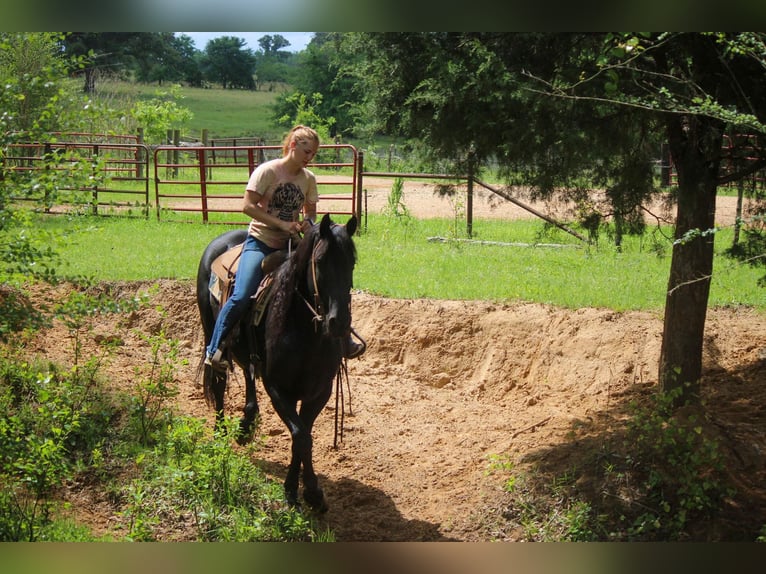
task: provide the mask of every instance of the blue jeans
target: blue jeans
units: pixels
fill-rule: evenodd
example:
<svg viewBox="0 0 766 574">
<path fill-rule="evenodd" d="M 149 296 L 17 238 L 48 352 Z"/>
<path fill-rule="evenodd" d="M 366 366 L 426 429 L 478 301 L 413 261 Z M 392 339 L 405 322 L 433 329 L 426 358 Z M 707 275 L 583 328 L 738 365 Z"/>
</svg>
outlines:
<svg viewBox="0 0 766 574">
<path fill-rule="evenodd" d="M 233 292 L 220 311 L 207 350 L 207 356 L 212 357 L 218 349 L 221 342 L 230 334 L 232 329 L 242 318 L 249 305 L 251 297 L 255 294 L 263 276 L 261 264 L 265 256 L 277 250 L 248 234 L 239 262 Z"/>
</svg>

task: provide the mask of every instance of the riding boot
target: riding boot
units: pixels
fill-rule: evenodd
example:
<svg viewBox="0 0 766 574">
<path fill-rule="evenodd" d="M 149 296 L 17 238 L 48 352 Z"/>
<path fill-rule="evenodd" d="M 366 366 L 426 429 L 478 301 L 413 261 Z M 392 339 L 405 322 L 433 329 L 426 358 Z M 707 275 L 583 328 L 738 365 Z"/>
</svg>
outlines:
<svg viewBox="0 0 766 574">
<path fill-rule="evenodd" d="M 226 372 L 231 366 L 227 359 L 223 357 L 222 351 L 218 348 L 212 357 L 208 356 L 205 359 L 205 364 L 210 366 L 214 371 L 221 372 Z"/>
<path fill-rule="evenodd" d="M 347 338 L 343 342 L 343 351 L 344 357 L 348 359 L 352 359 L 356 358 L 360 356 L 364 353 L 366 349 L 366 345 L 362 343 L 356 342 L 350 333 Z"/>
</svg>

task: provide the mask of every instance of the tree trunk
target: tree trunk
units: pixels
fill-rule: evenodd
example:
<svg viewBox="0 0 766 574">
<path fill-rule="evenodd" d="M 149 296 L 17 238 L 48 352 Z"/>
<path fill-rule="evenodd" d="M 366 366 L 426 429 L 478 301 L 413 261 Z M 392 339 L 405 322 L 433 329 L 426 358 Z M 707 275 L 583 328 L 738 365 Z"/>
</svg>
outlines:
<svg viewBox="0 0 766 574">
<path fill-rule="evenodd" d="M 699 386 L 702 368 L 703 337 L 713 264 L 715 207 L 723 128 L 718 121 L 698 116 L 672 117 L 668 124 L 668 136 L 670 149 L 678 174 L 678 202 L 674 244 L 667 292 L 659 370 L 659 381 L 663 392 L 679 392 L 674 397 L 674 406 L 699 400 Z"/>
</svg>

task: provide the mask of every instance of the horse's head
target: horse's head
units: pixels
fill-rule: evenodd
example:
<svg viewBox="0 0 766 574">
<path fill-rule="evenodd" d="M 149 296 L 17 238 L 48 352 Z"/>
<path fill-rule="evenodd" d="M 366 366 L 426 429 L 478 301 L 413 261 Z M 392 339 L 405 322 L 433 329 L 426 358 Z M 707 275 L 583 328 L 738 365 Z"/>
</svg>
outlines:
<svg viewBox="0 0 766 574">
<path fill-rule="evenodd" d="M 308 288 L 316 304 L 318 313 L 322 319 L 324 333 L 334 337 L 340 337 L 348 334 L 351 326 L 351 289 L 353 285 L 353 272 L 356 261 L 356 252 L 352 237 L 357 228 L 357 220 L 354 216 L 344 225 L 334 223 L 326 213 L 320 223 L 314 226 L 311 235 L 313 237 L 310 267 L 307 273 Z"/>
</svg>

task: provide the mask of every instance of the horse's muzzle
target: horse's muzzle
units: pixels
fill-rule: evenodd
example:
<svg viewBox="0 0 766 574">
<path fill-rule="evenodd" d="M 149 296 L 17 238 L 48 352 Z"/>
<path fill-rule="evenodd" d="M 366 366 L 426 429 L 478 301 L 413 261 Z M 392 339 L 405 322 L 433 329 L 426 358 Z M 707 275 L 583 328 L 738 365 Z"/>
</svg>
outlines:
<svg viewBox="0 0 766 574">
<path fill-rule="evenodd" d="M 332 337 L 342 337 L 346 336 L 350 333 L 351 323 L 351 317 L 349 312 L 333 312 L 332 310 L 326 315 L 324 323 L 325 333 Z"/>
</svg>

